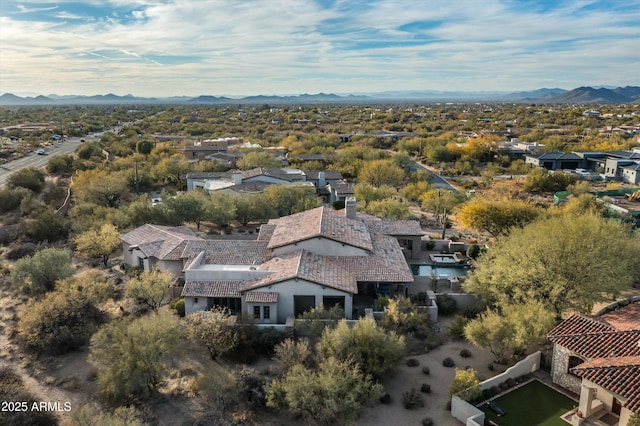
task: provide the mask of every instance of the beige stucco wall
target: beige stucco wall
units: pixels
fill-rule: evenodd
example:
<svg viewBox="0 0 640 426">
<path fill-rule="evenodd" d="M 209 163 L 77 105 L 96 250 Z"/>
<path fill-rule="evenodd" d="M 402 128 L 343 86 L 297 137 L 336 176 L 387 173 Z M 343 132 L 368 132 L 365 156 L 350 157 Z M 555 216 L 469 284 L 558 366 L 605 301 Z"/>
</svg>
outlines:
<svg viewBox="0 0 640 426">
<path fill-rule="evenodd" d="M 320 306 L 323 302 L 323 296 L 345 296 L 345 317 L 351 320 L 353 307 L 353 299 L 351 294 L 349 293 L 323 286 L 300 279 L 292 279 L 253 291 L 266 291 L 279 293 L 277 305 L 277 322 L 282 324 L 286 322 L 287 317 L 293 317 L 295 312 L 294 301 L 294 295 L 303 296 L 314 296 L 315 300 L 316 306 Z M 243 313 L 252 317 L 252 310 L 248 310 L 246 302 L 243 306 Z"/>
</svg>

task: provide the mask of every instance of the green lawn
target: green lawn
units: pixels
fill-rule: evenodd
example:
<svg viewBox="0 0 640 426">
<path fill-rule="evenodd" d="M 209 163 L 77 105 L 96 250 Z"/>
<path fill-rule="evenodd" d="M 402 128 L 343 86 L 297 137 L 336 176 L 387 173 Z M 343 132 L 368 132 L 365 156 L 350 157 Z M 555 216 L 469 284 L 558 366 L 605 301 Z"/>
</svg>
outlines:
<svg viewBox="0 0 640 426">
<path fill-rule="evenodd" d="M 500 407 L 507 413 L 500 417 L 485 404 L 479 408 L 486 413 L 486 418 L 491 420 L 500 426 L 565 426 L 569 425 L 558 417 L 576 406 L 577 402 L 567 397 L 538 381 L 535 380 L 495 400 Z"/>
</svg>

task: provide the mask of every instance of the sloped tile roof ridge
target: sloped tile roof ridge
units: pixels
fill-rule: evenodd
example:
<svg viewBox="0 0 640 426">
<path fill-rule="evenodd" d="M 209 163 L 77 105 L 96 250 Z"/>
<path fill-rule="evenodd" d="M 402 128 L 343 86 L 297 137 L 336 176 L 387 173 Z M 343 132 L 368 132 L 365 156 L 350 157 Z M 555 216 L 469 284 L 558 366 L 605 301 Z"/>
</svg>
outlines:
<svg viewBox="0 0 640 426">
<path fill-rule="evenodd" d="M 556 338 L 571 336 L 578 336 L 586 334 L 609 333 L 619 331 L 602 319 L 597 317 L 593 317 L 581 314 L 573 314 L 573 315 L 556 326 L 546 336 L 552 341 Z"/>
<path fill-rule="evenodd" d="M 584 362 L 573 368 L 572 370 L 583 370 L 597 368 L 640 367 L 640 356 L 635 356 L 631 356 L 609 357 L 597 358 Z"/>
</svg>

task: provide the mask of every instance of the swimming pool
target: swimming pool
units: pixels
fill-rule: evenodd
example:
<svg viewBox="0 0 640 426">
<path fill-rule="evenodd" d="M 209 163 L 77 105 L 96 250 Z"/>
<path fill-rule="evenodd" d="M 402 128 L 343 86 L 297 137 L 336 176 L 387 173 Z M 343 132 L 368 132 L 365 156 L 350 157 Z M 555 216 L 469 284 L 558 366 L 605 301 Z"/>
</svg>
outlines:
<svg viewBox="0 0 640 426">
<path fill-rule="evenodd" d="M 468 267 L 464 266 L 448 266 L 426 265 L 415 265 L 410 265 L 414 276 L 425 276 L 430 277 L 434 275 L 439 278 L 446 278 L 454 276 L 458 276 L 459 277 L 467 275 Z"/>
</svg>

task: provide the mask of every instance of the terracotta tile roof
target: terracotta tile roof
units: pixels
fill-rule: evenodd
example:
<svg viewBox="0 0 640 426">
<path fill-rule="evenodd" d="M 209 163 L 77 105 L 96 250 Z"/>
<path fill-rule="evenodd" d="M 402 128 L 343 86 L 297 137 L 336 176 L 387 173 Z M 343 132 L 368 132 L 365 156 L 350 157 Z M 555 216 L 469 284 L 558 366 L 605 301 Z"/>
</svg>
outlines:
<svg viewBox="0 0 640 426">
<path fill-rule="evenodd" d="M 421 231 L 420 223 L 416 220 L 383 220 L 372 216 L 358 213 L 358 217 L 362 217 L 362 219 L 366 221 L 372 232 L 379 232 L 387 235 L 400 236 L 421 236 L 425 234 Z"/>
<path fill-rule="evenodd" d="M 624 307 L 601 315 L 600 318 L 613 326 L 619 330 L 640 330 L 640 302 L 635 302 Z"/>
<path fill-rule="evenodd" d="M 302 174 L 295 174 L 287 173 L 281 169 L 277 168 L 254 168 L 254 169 L 243 171 L 241 173 L 243 181 L 244 180 L 259 176 L 265 176 L 289 182 L 298 181 L 302 180 Z"/>
<path fill-rule="evenodd" d="M 347 271 L 353 274 L 358 281 L 383 282 L 393 282 L 408 283 L 414 281 L 414 276 L 406 261 L 403 253 L 396 239 L 390 236 L 374 233 L 372 236 L 373 247 L 372 254 L 365 256 L 349 256 L 335 257 L 336 261 Z"/>
<path fill-rule="evenodd" d="M 324 171 L 325 175 L 325 180 L 338 180 L 343 178 L 342 174 L 336 170 L 306 170 L 304 172 L 306 176 L 307 180 L 315 181 L 319 180 L 319 173 Z"/>
<path fill-rule="evenodd" d="M 163 260 L 179 260 L 183 249 L 187 241 L 196 241 L 203 240 L 186 227 L 173 227 L 145 224 L 120 237 L 121 240 L 130 246 L 137 246 L 146 256 L 153 257 Z"/>
<path fill-rule="evenodd" d="M 355 277 L 341 266 L 333 257 L 317 255 L 303 250 L 275 257 L 262 264 L 258 269 L 271 272 L 270 274 L 243 282 L 240 289 L 241 292 L 270 285 L 292 279 L 297 278 L 336 289 L 354 294 L 357 294 L 357 283 Z"/>
<path fill-rule="evenodd" d="M 597 359 L 583 363 L 570 371 L 576 375 L 625 398 L 623 406 L 633 412 L 640 414 L 640 356 L 633 356 L 631 357 L 625 357 Z"/>
<path fill-rule="evenodd" d="M 552 341 L 556 338 L 567 336 L 581 336 L 587 334 L 613 332 L 617 331 L 616 328 L 597 318 L 579 314 L 575 314 L 559 324 L 549 332 L 547 337 Z"/>
<path fill-rule="evenodd" d="M 633 330 L 631 331 L 619 331 L 557 337 L 549 338 L 552 342 L 568 349 L 588 359 L 607 357 L 634 356 L 640 356 L 640 347 L 637 345 L 640 340 L 640 330 Z"/>
<path fill-rule="evenodd" d="M 265 225 L 261 225 L 260 230 L 258 236 L 258 241 L 269 241 L 271 238 L 276 228 L 276 224 L 263 224 Z"/>
<path fill-rule="evenodd" d="M 239 290 L 240 282 L 238 281 L 187 281 L 184 286 L 181 295 L 183 297 L 224 297 L 239 298 L 240 296 Z"/>
<path fill-rule="evenodd" d="M 245 300 L 248 303 L 277 303 L 278 299 L 278 292 L 269 292 L 253 291 L 248 293 L 247 294 Z"/>
<path fill-rule="evenodd" d="M 366 250 L 372 250 L 371 235 L 365 223 L 359 220 L 350 219 L 328 207 L 319 207 L 296 214 L 269 221 L 269 224 L 275 224 L 276 226 L 268 247 L 273 248 L 284 246 L 319 236 Z"/>
<path fill-rule="evenodd" d="M 255 181 L 250 182 L 244 182 L 240 184 L 231 186 L 224 189 L 235 191 L 239 193 L 260 193 L 265 191 L 269 186 L 276 185 L 276 183 L 269 182 Z"/>
<path fill-rule="evenodd" d="M 245 240 L 212 240 L 188 241 L 182 253 L 182 258 L 192 259 L 200 253 L 204 251 L 205 255 L 203 263 L 208 264 L 237 265 L 257 265 L 266 261 L 270 256 L 271 252 L 267 247 L 267 241 Z"/>
</svg>

